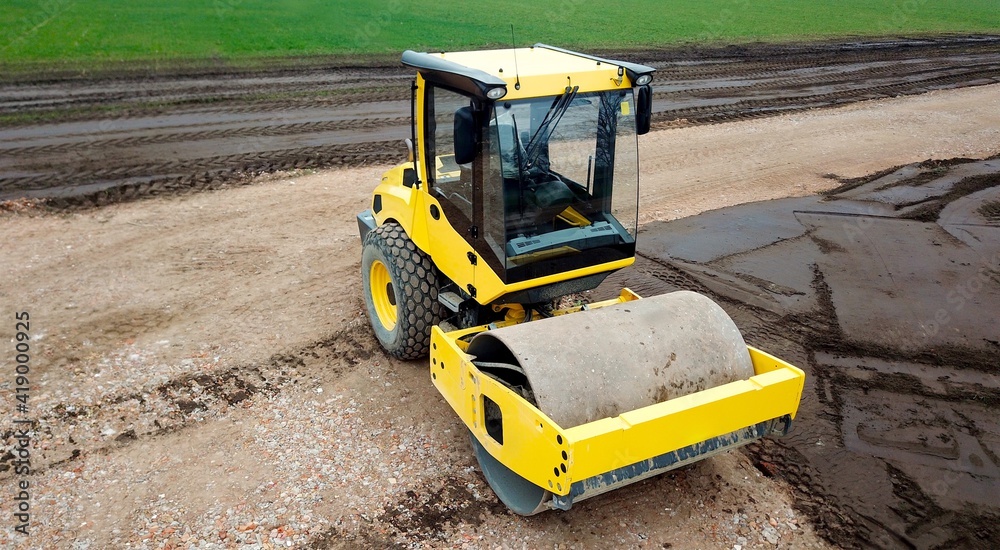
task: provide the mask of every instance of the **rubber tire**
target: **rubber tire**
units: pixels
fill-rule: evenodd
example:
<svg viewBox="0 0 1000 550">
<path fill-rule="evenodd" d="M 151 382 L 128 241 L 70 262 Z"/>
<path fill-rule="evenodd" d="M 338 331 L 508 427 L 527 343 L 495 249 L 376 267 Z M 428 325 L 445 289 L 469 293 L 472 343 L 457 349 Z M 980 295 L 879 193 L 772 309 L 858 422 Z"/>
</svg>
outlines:
<svg viewBox="0 0 1000 550">
<path fill-rule="evenodd" d="M 369 320 L 377 339 L 389 354 L 402 360 L 413 360 L 426 357 L 429 350 L 431 328 L 441 321 L 441 306 L 438 301 L 438 273 L 429 257 L 418 249 L 398 224 L 390 222 L 384 224 L 369 232 L 364 241 L 361 268 L 365 303 Z M 377 260 L 386 266 L 396 300 L 397 316 L 395 326 L 390 329 L 383 325 L 374 306 L 370 281 L 371 265 Z"/>
</svg>

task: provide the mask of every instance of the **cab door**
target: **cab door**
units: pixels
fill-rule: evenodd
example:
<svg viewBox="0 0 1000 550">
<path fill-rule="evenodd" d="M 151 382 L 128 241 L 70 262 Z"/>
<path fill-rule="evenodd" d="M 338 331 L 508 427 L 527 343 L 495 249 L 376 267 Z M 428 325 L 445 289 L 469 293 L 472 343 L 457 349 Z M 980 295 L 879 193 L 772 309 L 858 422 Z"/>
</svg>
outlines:
<svg viewBox="0 0 1000 550">
<path fill-rule="evenodd" d="M 449 89 L 428 83 L 424 94 L 426 159 L 428 192 L 431 198 L 428 225 L 428 235 L 433 250 L 432 255 L 438 268 L 464 291 L 475 296 L 475 270 L 479 259 L 473 252 L 478 234 L 474 221 L 476 217 L 477 194 L 475 162 L 460 164 L 455 161 L 455 115 L 461 108 L 469 109 L 473 100 L 468 96 Z"/>
</svg>

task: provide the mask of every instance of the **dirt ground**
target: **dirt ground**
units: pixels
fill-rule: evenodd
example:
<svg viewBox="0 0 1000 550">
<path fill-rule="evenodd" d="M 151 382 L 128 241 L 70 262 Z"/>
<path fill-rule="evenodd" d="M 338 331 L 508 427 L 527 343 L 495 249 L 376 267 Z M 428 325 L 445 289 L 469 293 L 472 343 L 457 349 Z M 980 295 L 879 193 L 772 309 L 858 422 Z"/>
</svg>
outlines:
<svg viewBox="0 0 1000 550">
<path fill-rule="evenodd" d="M 0 217 L 3 321 L 0 338 L 12 356 L 15 311 L 31 313 L 32 362 L 29 417 L 38 423 L 32 451 L 32 535 L 17 535 L 10 519 L 12 496 L 3 496 L 0 546 L 43 548 L 300 546 L 304 547 L 501 547 L 792 548 L 873 543 L 905 546 L 944 543 L 950 538 L 867 538 L 841 492 L 810 481 L 813 457 L 765 445 L 746 453 L 730 453 L 578 505 L 572 512 L 517 518 L 500 506 L 479 474 L 463 428 L 431 386 L 423 363 L 399 363 L 384 355 L 369 332 L 360 297 L 359 244 L 354 215 L 364 208 L 384 166 L 277 175 L 248 187 L 146 200 L 73 213 L 9 212 Z M 719 125 L 657 131 L 641 138 L 643 239 L 662 222 L 747 202 L 812 195 L 841 185 L 843 180 L 929 159 L 986 158 L 1000 153 L 1000 85 L 989 85 Z M 660 268 L 654 250 L 645 245 L 643 258 L 612 282 L 635 283 L 639 293 Z M 842 460 L 854 460 L 842 433 L 824 432 L 821 441 L 804 429 L 819 422 L 804 417 L 794 432 L 810 444 L 840 448 Z M 0 386 L 0 410 L 14 411 L 13 366 L 8 362 Z M 14 495 L 17 480 L 10 454 L 0 464 L 1 495 Z M 749 317 L 734 315 L 752 343 L 759 335 Z M 8 447 L 13 445 L 10 414 L 3 424 Z M 823 408 L 803 406 L 803 415 L 823 415 Z M 982 505 L 997 507 L 995 495 Z"/>
</svg>

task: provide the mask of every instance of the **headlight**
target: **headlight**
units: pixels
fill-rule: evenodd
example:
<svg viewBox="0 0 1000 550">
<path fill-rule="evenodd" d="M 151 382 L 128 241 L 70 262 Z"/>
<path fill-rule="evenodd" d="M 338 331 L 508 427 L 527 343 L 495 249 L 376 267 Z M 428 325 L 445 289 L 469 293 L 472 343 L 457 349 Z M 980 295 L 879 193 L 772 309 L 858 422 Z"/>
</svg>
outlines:
<svg viewBox="0 0 1000 550">
<path fill-rule="evenodd" d="M 507 91 L 505 87 L 495 87 L 487 91 L 486 95 L 489 99 L 496 100 L 500 99 L 506 95 Z"/>
<path fill-rule="evenodd" d="M 635 85 L 639 86 L 643 86 L 648 84 L 652 81 L 652 76 L 648 74 L 643 74 L 638 76 L 636 80 Z"/>
</svg>

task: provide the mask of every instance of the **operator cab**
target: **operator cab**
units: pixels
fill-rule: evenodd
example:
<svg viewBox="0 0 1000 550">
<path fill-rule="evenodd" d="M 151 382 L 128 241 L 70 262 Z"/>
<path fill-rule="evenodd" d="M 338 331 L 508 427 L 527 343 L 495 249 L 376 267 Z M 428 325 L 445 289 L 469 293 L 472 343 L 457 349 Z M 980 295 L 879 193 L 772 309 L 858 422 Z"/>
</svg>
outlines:
<svg viewBox="0 0 1000 550">
<path fill-rule="evenodd" d="M 513 63 L 493 74 L 449 60 L 461 56 L 405 53 L 403 63 L 419 68 L 423 89 L 423 135 L 415 135 L 427 160 L 422 177 L 451 223 L 507 285 L 635 257 L 638 201 L 638 134 L 648 132 L 650 107 L 649 78 L 652 68 L 628 64 L 632 80 L 646 74 L 644 85 L 635 85 L 625 80 L 621 64 L 539 45 L 516 55 L 554 56 L 577 65 L 564 75 L 551 72 L 551 65 L 534 68 L 550 72 L 534 74 L 530 68 L 515 76 Z M 593 274 L 578 291 L 596 286 L 610 271 Z M 476 59 L 484 67 L 503 62 L 478 53 Z M 580 77 L 598 71 L 611 76 L 606 80 Z M 567 293 L 565 284 L 558 289 L 559 295 Z M 533 298 L 546 298 L 536 292 Z"/>
</svg>

